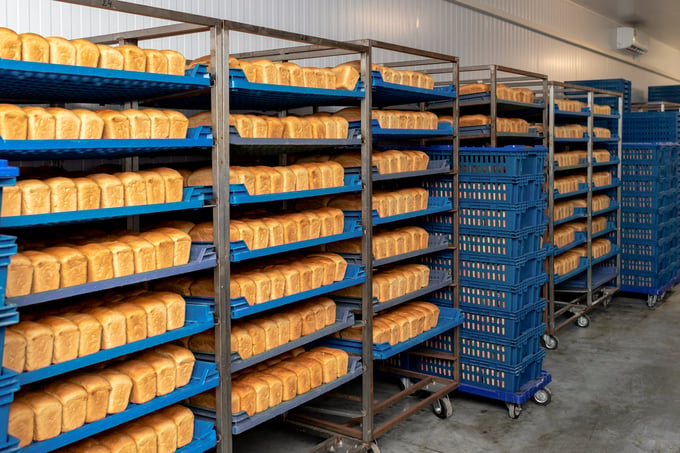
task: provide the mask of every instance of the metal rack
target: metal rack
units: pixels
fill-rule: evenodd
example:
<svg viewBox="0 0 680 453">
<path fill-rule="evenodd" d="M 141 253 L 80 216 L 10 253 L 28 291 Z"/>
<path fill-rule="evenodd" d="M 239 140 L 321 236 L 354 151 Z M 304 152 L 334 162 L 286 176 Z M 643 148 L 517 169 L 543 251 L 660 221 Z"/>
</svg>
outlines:
<svg viewBox="0 0 680 453">
<path fill-rule="evenodd" d="M 573 84 L 551 81 L 549 85 L 549 125 L 548 136 L 549 150 L 547 187 L 549 224 L 546 243 L 553 244 L 555 226 L 571 220 L 585 220 L 587 225 L 586 236 L 559 249 L 554 248 L 546 263 L 549 276 L 547 291 L 546 332 L 543 337 L 546 348 L 553 349 L 558 347 L 556 332 L 573 321 L 580 327 L 587 327 L 591 321 L 587 314 L 600 304 L 608 304 L 612 297 L 621 287 L 621 259 L 619 250 L 621 243 L 621 199 L 622 115 L 623 103 L 622 94 Z M 562 199 L 586 195 L 586 212 L 579 211 L 568 218 L 556 221 L 554 217 L 555 197 L 555 174 L 583 173 L 585 170 L 587 189 L 567 194 Z M 588 255 L 581 261 L 578 268 L 558 277 L 555 273 L 554 260 L 556 256 L 585 243 Z M 569 146 L 586 147 L 586 160 L 577 165 L 560 168 L 556 165 L 555 151 L 569 150 Z M 573 124 L 585 124 L 587 131 L 584 137 L 555 138 L 555 127 L 559 124 Z M 599 97 L 618 98 L 618 110 L 612 109 L 611 115 L 593 114 L 593 107 Z M 592 239 L 607 236 L 612 243 L 612 252 L 594 260 L 592 253 Z M 601 169 L 612 173 L 612 184 L 605 187 L 593 187 L 593 169 Z M 587 105 L 579 112 L 558 110 L 556 103 L 557 99 L 570 99 L 582 101 Z M 610 195 L 611 201 L 610 207 L 598 212 L 593 212 L 592 201 L 594 191 Z M 595 144 L 605 146 L 611 154 L 610 162 L 594 162 L 593 151 Z M 608 224 L 604 231 L 593 235 L 592 220 L 596 215 L 606 215 Z M 611 138 L 596 138 L 592 128 L 598 125 L 607 126 L 611 131 Z"/>
</svg>

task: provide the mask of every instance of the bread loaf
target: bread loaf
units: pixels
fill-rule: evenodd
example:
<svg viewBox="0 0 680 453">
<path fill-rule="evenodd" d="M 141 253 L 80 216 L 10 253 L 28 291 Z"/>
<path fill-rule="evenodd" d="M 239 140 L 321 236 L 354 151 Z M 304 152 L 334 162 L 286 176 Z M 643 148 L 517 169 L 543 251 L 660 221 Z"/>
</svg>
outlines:
<svg viewBox="0 0 680 453">
<path fill-rule="evenodd" d="M 177 428 L 177 442 L 176 447 L 180 448 L 191 443 L 194 436 L 194 416 L 192 410 L 180 405 L 174 405 L 160 410 L 160 415 L 164 416 L 174 422 Z"/>
<path fill-rule="evenodd" d="M 107 380 L 94 373 L 86 373 L 71 376 L 64 380 L 67 382 L 81 387 L 87 392 L 87 405 L 85 423 L 91 423 L 95 421 L 103 419 L 107 413 L 108 404 L 111 387 Z"/>
<path fill-rule="evenodd" d="M 151 366 L 156 374 L 156 392 L 155 396 L 161 396 L 169 393 L 175 390 L 176 386 L 176 372 L 175 363 L 173 359 L 166 355 L 160 354 L 151 350 L 138 355 L 136 358 L 141 361 L 146 363 Z"/>
<path fill-rule="evenodd" d="M 48 327 L 31 321 L 23 321 L 11 327 L 8 329 L 23 337 L 25 344 L 25 362 L 24 367 L 25 371 L 31 371 L 49 366 L 52 362 L 53 353 L 54 337 L 52 330 Z M 19 340 L 16 344 L 22 344 Z"/>
<path fill-rule="evenodd" d="M 21 42 L 21 56 L 23 61 L 28 61 L 44 63 L 49 63 L 50 59 L 50 47 L 48 41 L 41 36 L 33 33 L 23 33 L 18 35 Z"/>
<path fill-rule="evenodd" d="M 30 294 L 32 289 L 34 269 L 32 261 L 23 253 L 18 253 L 11 257 L 7 275 L 5 293 L 6 297 L 16 297 Z"/>
<path fill-rule="evenodd" d="M 34 415 L 32 407 L 18 400 L 9 403 L 9 417 L 7 431 L 9 435 L 19 439 L 18 447 L 23 447 L 30 444 L 33 440 L 34 430 Z M 0 30 L 0 38 L 2 35 L 2 30 Z"/>
<path fill-rule="evenodd" d="M 79 66 L 93 67 L 97 67 L 99 62 L 100 54 L 98 46 L 91 42 L 83 39 L 77 39 L 70 42 L 75 48 L 76 53 L 75 64 Z"/>
<path fill-rule="evenodd" d="M 23 215 L 40 214 L 49 213 L 51 208 L 50 187 L 44 182 L 36 180 L 22 180 L 17 182 L 17 186 L 21 192 L 21 214 Z"/>
<path fill-rule="evenodd" d="M 62 407 L 59 401 L 54 397 L 44 392 L 23 392 L 16 398 L 16 402 L 29 407 L 33 413 L 33 441 L 41 441 L 55 437 L 60 434 L 62 426 Z M 15 417 L 23 415 L 25 419 L 25 412 L 21 413 L 15 410 Z M 10 419 L 10 426 L 16 426 L 16 420 L 14 424 Z"/>
<path fill-rule="evenodd" d="M 21 60 L 21 52 L 22 42 L 17 33 L 7 28 L 0 28 L 0 59 Z"/>
<path fill-rule="evenodd" d="M 81 312 L 93 316 L 100 324 L 102 329 L 101 340 L 101 349 L 110 349 L 125 344 L 127 339 L 126 326 L 126 318 L 122 313 L 114 309 L 103 307 L 95 307 L 85 309 Z"/>
<path fill-rule="evenodd" d="M 58 289 L 60 286 L 60 263 L 54 256 L 40 251 L 24 251 L 23 256 L 29 259 L 33 268 L 33 275 L 32 280 L 31 293 L 36 293 Z"/>
<path fill-rule="evenodd" d="M 59 363 L 68 361 L 77 358 L 80 338 L 79 330 L 77 325 L 68 319 L 58 316 L 49 316 L 38 319 L 38 323 L 52 330 L 53 343 L 52 358 L 52 363 Z"/>
<path fill-rule="evenodd" d="M 125 435 L 133 439 L 136 450 L 136 453 L 150 451 L 155 452 L 157 449 L 158 440 L 155 431 L 150 427 L 137 422 L 131 422 L 120 427 L 120 432 Z"/>
<path fill-rule="evenodd" d="M 98 44 L 97 49 L 99 50 L 99 54 L 98 67 L 103 68 L 120 70 L 124 69 L 125 60 L 123 56 L 119 50 L 110 46 Z"/>
<path fill-rule="evenodd" d="M 182 387 L 188 383 L 191 378 L 195 361 L 195 357 L 188 349 L 170 344 L 165 344 L 154 349 L 154 351 L 169 356 L 175 361 L 176 373 L 176 388 Z"/>
<path fill-rule="evenodd" d="M 24 140 L 27 138 L 28 128 L 28 119 L 26 113 L 20 108 L 16 106 L 7 104 L 0 104 L 0 136 L 5 140 Z"/>
<path fill-rule="evenodd" d="M 103 327 L 97 318 L 91 315 L 84 313 L 64 313 L 61 316 L 75 323 L 79 331 L 79 337 L 78 356 L 81 357 L 97 352 L 101 349 L 102 335 Z"/>
<path fill-rule="evenodd" d="M 44 387 L 44 392 L 57 399 L 62 406 L 61 431 L 65 433 L 81 427 L 85 422 L 87 407 L 88 394 L 83 387 L 70 383 L 57 381 L 51 383 Z"/>
<path fill-rule="evenodd" d="M 21 215 L 22 203 L 22 193 L 18 186 L 8 186 L 2 188 L 2 198 L 0 215 L 4 217 Z"/>
</svg>

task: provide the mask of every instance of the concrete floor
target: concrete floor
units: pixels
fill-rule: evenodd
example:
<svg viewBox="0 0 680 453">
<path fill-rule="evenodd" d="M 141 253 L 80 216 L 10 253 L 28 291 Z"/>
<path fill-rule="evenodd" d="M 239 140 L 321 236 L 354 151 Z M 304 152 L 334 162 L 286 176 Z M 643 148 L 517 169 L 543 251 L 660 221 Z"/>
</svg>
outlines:
<svg viewBox="0 0 680 453">
<path fill-rule="evenodd" d="M 680 366 L 680 290 L 652 311 L 639 299 L 616 298 L 607 309 L 599 308 L 591 314 L 592 321 L 589 328 L 566 327 L 559 332 L 560 348 L 549 352 L 544 366 L 553 376 L 551 405 L 538 407 L 532 400 L 526 403 L 520 419 L 510 420 L 502 403 L 453 394 L 454 415 L 446 420 L 437 419 L 429 410 L 424 410 L 384 436 L 378 443 L 383 453 L 550 452 L 665 452 L 680 452 L 680 387 L 679 383 Z M 314 439 L 294 433 L 290 427 L 275 424 L 266 430 L 258 429 L 237 437 L 235 452 L 303 451 L 314 443 Z M 271 450 L 272 442 L 278 447 Z"/>
</svg>

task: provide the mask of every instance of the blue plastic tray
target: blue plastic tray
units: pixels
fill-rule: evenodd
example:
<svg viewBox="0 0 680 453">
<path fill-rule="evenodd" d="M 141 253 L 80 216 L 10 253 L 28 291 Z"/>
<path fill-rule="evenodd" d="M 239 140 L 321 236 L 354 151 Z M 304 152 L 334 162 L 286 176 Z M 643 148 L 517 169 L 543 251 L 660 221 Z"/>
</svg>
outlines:
<svg viewBox="0 0 680 453">
<path fill-rule="evenodd" d="M 653 142 L 657 143 L 664 142 L 668 142 L 677 143 L 680 139 L 680 115 L 678 111 L 667 111 L 663 112 L 632 112 L 624 115 L 623 124 L 623 137 L 625 142 L 639 142 L 648 143 Z M 669 98 L 664 101 L 670 101 Z M 654 87 L 649 87 L 650 90 Z"/>
<path fill-rule="evenodd" d="M 360 129 L 353 129 L 350 122 L 349 136 L 345 139 L 304 139 L 282 138 L 242 138 L 237 131 L 236 126 L 230 126 L 229 131 L 229 141 L 231 147 L 237 148 L 242 152 L 268 152 L 281 153 L 287 151 L 297 151 L 312 150 L 328 148 L 355 148 L 361 146 L 361 138 Z"/>
<path fill-rule="evenodd" d="M 113 139 L 41 140 L 0 140 L 0 156 L 13 160 L 75 159 L 88 158 L 119 158 L 128 156 L 167 152 L 173 150 L 204 149 L 211 149 L 213 144 L 212 132 L 210 127 L 200 126 L 188 130 L 186 139 Z"/>
<path fill-rule="evenodd" d="M 477 138 L 484 138 L 490 136 L 491 130 L 491 125 L 480 125 L 478 126 L 468 126 L 460 127 L 460 139 Z M 496 136 L 500 138 L 514 138 L 541 139 L 542 135 L 534 129 L 530 129 L 530 132 L 526 133 L 501 132 L 497 132 Z"/>
<path fill-rule="evenodd" d="M 215 267 L 217 261 L 214 246 L 196 245 L 192 244 L 189 264 L 147 272 L 134 274 L 129 276 L 121 277 L 65 288 L 6 299 L 7 302 L 22 307 L 36 304 L 100 291 L 153 280 L 185 274 L 196 271 Z"/>
<path fill-rule="evenodd" d="M 554 140 L 555 143 L 586 143 L 590 140 L 587 134 L 584 134 L 584 136 L 579 138 L 567 137 L 555 137 Z"/>
<path fill-rule="evenodd" d="M 596 162 L 594 157 L 593 160 L 593 167 L 597 167 L 612 166 L 617 165 L 619 162 L 619 157 L 615 155 L 611 155 L 609 161 L 601 162 Z"/>
<path fill-rule="evenodd" d="M 232 262 L 238 262 L 282 253 L 330 243 L 350 239 L 361 237 L 361 224 L 354 218 L 345 218 L 345 225 L 343 233 L 318 238 L 259 249 L 250 251 L 243 240 L 230 242 L 230 256 Z"/>
<path fill-rule="evenodd" d="M 189 76 L 180 76 L 66 65 L 0 59 L 0 98 L 7 101 L 14 100 L 30 103 L 34 101 L 55 102 L 87 102 L 104 104 L 111 103 L 122 103 L 128 101 L 153 98 L 173 93 L 209 88 L 210 84 L 209 74 L 204 71 L 192 71 Z"/>
<path fill-rule="evenodd" d="M 483 388 L 467 383 L 463 383 L 459 386 L 458 391 L 500 401 L 519 405 L 523 404 L 531 398 L 540 390 L 546 387 L 552 380 L 552 376 L 546 371 L 541 371 L 540 377 L 528 381 L 521 386 L 518 391 L 513 392 Z"/>
<path fill-rule="evenodd" d="M 447 331 L 449 331 L 462 324 L 463 320 L 463 315 L 460 310 L 446 307 L 439 307 L 440 311 L 437 326 L 417 336 L 405 341 L 392 346 L 387 343 L 373 344 L 373 354 L 374 360 L 385 360 L 420 344 L 427 340 Z M 328 337 L 319 342 L 327 346 L 342 349 L 352 354 L 361 354 L 362 346 L 360 341 Z"/>
<path fill-rule="evenodd" d="M 589 267 L 587 257 L 580 257 L 579 262 L 579 266 L 575 269 L 563 275 L 559 275 L 555 274 L 554 279 L 554 284 L 559 285 L 586 271 Z"/>
<path fill-rule="evenodd" d="M 676 160 L 680 146 L 672 142 L 662 142 L 658 140 L 652 142 L 632 143 L 628 140 L 622 145 L 622 156 L 624 164 L 651 165 L 665 165 Z M 634 113 L 625 116 L 630 119 Z M 624 134 L 627 129 L 624 125 Z"/>
<path fill-rule="evenodd" d="M 339 187 L 298 191 L 272 194 L 254 195 L 250 195 L 243 184 L 230 184 L 230 204 L 235 205 L 259 203 L 288 200 L 322 196 L 361 191 L 361 182 L 360 175 L 346 171 L 344 178 L 344 185 Z"/>
<path fill-rule="evenodd" d="M 557 104 L 555 104 L 554 111 L 556 117 L 577 117 L 586 118 L 590 116 L 590 108 L 586 107 L 583 107 L 580 112 L 576 112 L 563 110 L 560 109 Z"/>
<path fill-rule="evenodd" d="M 83 425 L 82 427 L 60 435 L 54 438 L 39 442 L 35 442 L 23 448 L 21 452 L 29 452 L 42 453 L 55 450 L 85 438 L 87 438 L 145 415 L 149 414 L 198 394 L 217 387 L 219 383 L 219 375 L 214 363 L 209 363 L 198 361 L 195 364 L 191 380 L 188 384 L 166 395 L 158 397 L 144 404 L 130 404 L 125 411 L 109 415 L 101 420 Z"/>
<path fill-rule="evenodd" d="M 468 234 L 493 235 L 521 234 L 519 230 L 524 231 L 530 228 L 544 227 L 548 220 L 545 214 L 547 204 L 543 201 L 529 201 L 506 206 L 494 206 L 490 203 L 480 202 L 465 202 L 472 206 L 461 206 L 460 213 L 460 231 Z"/>
<path fill-rule="evenodd" d="M 618 142 L 619 138 L 620 137 L 616 134 L 612 133 L 610 137 L 598 137 L 596 135 L 593 139 L 593 142 L 596 143 Z"/>
<path fill-rule="evenodd" d="M 487 282 L 492 285 L 498 284 L 503 285 L 515 285 L 541 274 L 543 267 L 543 262 L 546 257 L 548 252 L 548 248 L 544 248 L 536 252 L 532 252 L 518 257 L 507 257 L 501 258 L 500 255 L 487 255 L 465 256 L 461 253 L 460 266 L 460 278 L 461 284 Z"/>
<path fill-rule="evenodd" d="M 497 208 L 525 202 L 537 202 L 545 199 L 546 195 L 543 189 L 544 179 L 543 174 L 517 177 L 514 182 L 498 182 L 487 180 L 487 182 L 469 181 L 461 180 L 459 187 L 461 207 L 488 207 L 493 206 Z"/>
<path fill-rule="evenodd" d="M 515 313 L 522 310 L 533 303 L 540 298 L 543 285 L 548 282 L 548 275 L 545 273 L 525 281 L 518 285 L 512 290 L 508 290 L 501 288 L 479 288 L 472 285 L 461 285 L 460 292 L 460 308 L 465 312 L 477 309 L 478 308 L 492 310 L 498 313 Z"/>
<path fill-rule="evenodd" d="M 527 331 L 535 328 L 542 323 L 542 314 L 546 305 L 546 301 L 540 298 L 525 305 L 520 309 L 514 312 L 509 312 L 505 310 L 499 311 L 495 309 L 483 307 L 466 307 L 465 312 L 465 320 L 461 328 L 461 334 L 466 335 L 470 333 L 486 335 L 486 336 L 503 337 L 510 339 L 517 338 Z"/>
<path fill-rule="evenodd" d="M 460 170 L 458 175 L 468 178 L 472 177 L 496 180 L 497 177 L 515 177 L 543 173 L 545 163 L 547 156 L 547 149 L 541 146 L 533 147 L 528 147 L 520 145 L 513 145 L 498 148 L 480 147 L 461 147 L 459 153 Z"/>
<path fill-rule="evenodd" d="M 194 419 L 194 436 L 191 443 L 175 451 L 175 453 L 202 453 L 215 447 L 217 442 L 215 427 L 214 423 L 209 422 L 202 420 Z"/>
<path fill-rule="evenodd" d="M 357 104 L 364 96 L 363 82 L 359 81 L 353 90 L 347 90 L 303 87 L 249 82 L 241 68 L 229 68 L 229 85 L 230 109 L 284 110 L 313 105 L 332 105 L 336 106 Z"/>
<path fill-rule="evenodd" d="M 365 282 L 365 268 L 361 265 L 348 264 L 344 279 L 329 285 L 284 297 L 278 299 L 255 305 L 249 305 L 244 297 L 240 297 L 235 299 L 231 299 L 231 319 L 238 319 L 265 311 L 284 306 L 296 302 L 327 294 L 331 292 L 361 284 Z M 214 304 L 214 298 L 196 297 L 185 297 L 186 301 L 191 301 L 195 303 L 201 303 Z"/>
<path fill-rule="evenodd" d="M 298 339 L 246 359 L 241 359 L 238 353 L 232 352 L 231 357 L 231 372 L 233 373 L 257 364 L 286 352 L 305 345 L 351 326 L 354 324 L 354 314 L 346 307 L 337 306 L 336 311 L 336 322 L 333 324 L 311 334 L 303 336 Z M 198 359 L 208 361 L 215 361 L 214 353 L 197 351 L 192 351 Z"/>
<path fill-rule="evenodd" d="M 372 137 L 374 141 L 379 140 L 403 140 L 424 138 L 443 137 L 453 136 L 453 129 L 451 125 L 447 123 L 439 123 L 437 129 L 408 129 L 386 128 L 381 128 L 377 119 L 372 119 Z M 350 132 L 354 130 L 357 135 L 360 131 L 361 124 L 357 121 L 349 122 Z"/>
<path fill-rule="evenodd" d="M 449 242 L 446 236 L 430 234 L 428 240 L 428 248 L 417 250 L 403 254 L 385 258 L 378 260 L 374 259 L 372 264 L 374 268 L 377 267 L 402 261 L 416 257 L 433 253 L 438 251 L 445 250 L 449 247 Z M 358 264 L 362 264 L 361 254 L 353 253 L 339 253 L 349 263 Z"/>
<path fill-rule="evenodd" d="M 375 182 L 395 180 L 399 180 L 408 178 L 423 177 L 423 178 L 431 176 L 450 173 L 451 169 L 449 162 L 445 160 L 430 160 L 426 170 L 409 172 L 403 172 L 384 174 L 380 174 L 375 166 L 372 167 L 372 181 Z M 360 180 L 360 167 L 350 167 L 345 170 L 347 175 L 348 174 L 356 175 Z"/>
<path fill-rule="evenodd" d="M 66 362 L 51 365 L 34 371 L 19 373 L 17 379 L 22 386 L 27 384 L 56 376 L 95 364 L 100 363 L 145 349 L 199 333 L 214 327 L 214 308 L 207 305 L 193 304 L 189 301 L 186 306 L 186 316 L 185 325 L 181 328 L 135 342 L 126 344 L 118 347 L 102 351 Z"/>
<path fill-rule="evenodd" d="M 453 283 L 450 271 L 435 269 L 430 270 L 430 278 L 427 286 L 418 290 L 384 302 L 378 302 L 377 298 L 373 298 L 373 312 L 376 313 L 396 306 L 446 287 Z M 350 307 L 354 310 L 360 309 L 362 305 L 361 299 L 349 297 L 331 295 L 337 304 L 346 305 Z"/>
<path fill-rule="evenodd" d="M 574 215 L 561 219 L 554 220 L 554 225 L 557 226 L 567 223 L 574 220 L 578 220 L 583 218 L 587 216 L 587 208 L 574 208 Z M 592 215 L 595 216 L 595 214 Z"/>
<path fill-rule="evenodd" d="M 183 201 L 179 202 L 110 208 L 41 214 L 6 217 L 0 217 L 0 228 L 9 228 L 41 226 L 90 221 L 97 221 L 121 217 L 194 209 L 203 208 L 204 202 L 212 197 L 212 188 L 208 187 L 197 186 L 184 188 Z"/>
<path fill-rule="evenodd" d="M 14 185 L 15 178 L 19 175 L 19 167 L 8 166 L 8 161 L 0 158 L 0 186 Z"/>
<path fill-rule="evenodd" d="M 454 86 L 450 85 L 429 89 L 385 82 L 380 71 L 372 71 L 372 102 L 374 106 L 381 106 L 400 105 L 423 102 L 450 101 L 456 97 L 456 91 Z"/>
<path fill-rule="evenodd" d="M 484 231 L 487 229 L 478 229 L 481 233 L 478 234 L 468 233 L 471 229 L 465 229 L 459 233 L 459 241 L 461 254 L 474 258 L 481 255 L 488 254 L 496 256 L 511 257 L 519 256 L 539 251 L 541 247 L 543 233 L 545 232 L 545 224 L 534 227 L 529 227 L 514 232 L 498 231 L 497 233 L 493 231 Z"/>
<path fill-rule="evenodd" d="M 381 225 L 424 216 L 448 211 L 452 209 L 452 202 L 450 198 L 444 197 L 432 197 L 430 196 L 428 200 L 428 208 L 424 210 L 410 212 L 393 216 L 384 217 L 380 217 L 377 210 L 373 210 L 373 217 L 372 221 L 374 226 Z M 361 211 L 345 211 L 345 218 L 352 217 L 357 219 L 361 219 Z"/>
<path fill-rule="evenodd" d="M 484 92 L 465 94 L 460 96 L 460 106 L 462 107 L 472 105 L 479 105 L 491 102 L 491 91 L 486 91 Z M 497 98 L 496 100 L 497 104 L 518 106 L 535 109 L 543 109 L 544 104 L 541 98 L 535 98 L 533 103 L 526 103 Z"/>
<path fill-rule="evenodd" d="M 335 389 L 359 376 L 363 373 L 363 366 L 359 357 L 349 356 L 348 370 L 347 374 L 329 383 L 320 386 L 290 400 L 251 416 L 244 412 L 233 414 L 232 423 L 232 434 L 240 434 L 269 420 L 294 409 Z M 207 420 L 216 420 L 216 414 L 214 409 L 210 409 L 195 407 L 191 407 L 196 415 Z"/>
<path fill-rule="evenodd" d="M 575 240 L 568 244 L 562 247 L 558 248 L 552 248 L 552 256 L 557 256 L 566 252 L 573 248 L 586 243 L 587 239 L 587 232 L 575 231 Z M 601 234 L 604 235 L 605 233 Z"/>
<path fill-rule="evenodd" d="M 600 266 L 593 268 L 592 277 L 592 288 L 596 289 L 613 280 L 618 276 L 618 269 L 614 267 L 608 267 Z M 587 277 L 585 275 L 572 279 L 560 286 L 560 289 L 568 290 L 579 289 L 585 289 L 587 286 Z"/>
<path fill-rule="evenodd" d="M 507 366 L 499 363 L 495 364 L 490 364 L 489 362 L 470 358 L 465 359 L 461 358 L 461 385 L 458 389 L 466 389 L 473 385 L 476 389 L 489 390 L 496 392 L 502 391 L 511 394 L 519 391 L 523 386 L 541 376 L 542 363 L 546 353 L 542 348 L 538 353 L 528 358 L 521 364 L 512 366 Z M 500 393 L 493 393 L 497 395 Z"/>
<path fill-rule="evenodd" d="M 509 365 L 516 365 L 522 362 L 528 357 L 537 353 L 540 347 L 541 336 L 545 330 L 545 325 L 541 323 L 535 327 L 523 332 L 515 338 L 504 336 L 492 335 L 475 332 L 461 332 L 461 357 L 485 360 L 491 360 Z"/>
</svg>

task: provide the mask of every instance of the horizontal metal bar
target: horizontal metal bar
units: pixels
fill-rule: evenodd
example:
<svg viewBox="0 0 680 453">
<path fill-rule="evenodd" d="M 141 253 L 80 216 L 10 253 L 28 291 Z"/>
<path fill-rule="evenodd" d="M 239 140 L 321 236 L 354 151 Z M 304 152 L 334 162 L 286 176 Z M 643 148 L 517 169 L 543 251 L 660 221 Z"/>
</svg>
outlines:
<svg viewBox="0 0 680 453">
<path fill-rule="evenodd" d="M 261 51 L 244 52 L 233 55 L 237 58 L 242 59 L 266 58 L 273 61 L 296 60 L 318 58 L 352 55 L 358 53 L 344 49 L 330 48 L 326 46 L 299 46 L 297 47 L 291 47 Z"/>
<path fill-rule="evenodd" d="M 605 90 L 575 84 L 571 84 L 557 81 L 549 81 L 548 84 L 558 87 L 580 91 L 592 92 L 598 94 L 618 97 L 622 97 L 622 93 Z"/>
<path fill-rule="evenodd" d="M 491 71 L 496 70 L 496 72 L 503 72 L 535 78 L 543 80 L 547 80 L 548 76 L 544 74 L 536 73 L 515 68 L 512 68 L 505 66 L 493 64 L 487 65 L 480 65 L 461 67 L 459 72 L 468 72 Z"/>
<path fill-rule="evenodd" d="M 174 21 L 207 26 L 214 26 L 223 21 L 221 19 L 161 8 L 154 7 L 118 0 L 56 0 L 61 2 L 66 3 L 92 7 L 113 11 L 150 17 Z"/>
<path fill-rule="evenodd" d="M 90 41 L 99 44 L 115 44 L 122 40 L 134 39 L 141 40 L 146 40 L 169 37 L 193 33 L 206 32 L 211 28 L 203 25 L 181 23 L 175 24 L 117 33 L 89 37 L 85 38 Z"/>
<path fill-rule="evenodd" d="M 374 48 L 419 56 L 442 61 L 443 62 L 459 62 L 459 57 L 449 55 L 400 45 L 369 39 L 363 39 L 349 42 L 359 44 L 367 47 Z"/>
<path fill-rule="evenodd" d="M 441 61 L 434 59 L 421 59 L 419 60 L 405 60 L 390 62 L 386 62 L 380 63 L 381 65 L 394 68 L 400 67 L 415 66 L 440 65 L 448 64 L 451 62 L 445 61 Z M 449 73 L 451 73 L 451 68 L 443 68 Z"/>
<path fill-rule="evenodd" d="M 359 439 L 361 438 L 362 434 L 361 430 L 349 427 L 344 424 L 335 423 L 308 415 L 300 413 L 294 413 L 288 415 L 287 422 L 304 428 L 316 430 L 330 434 L 338 434 L 352 438 Z"/>
</svg>

